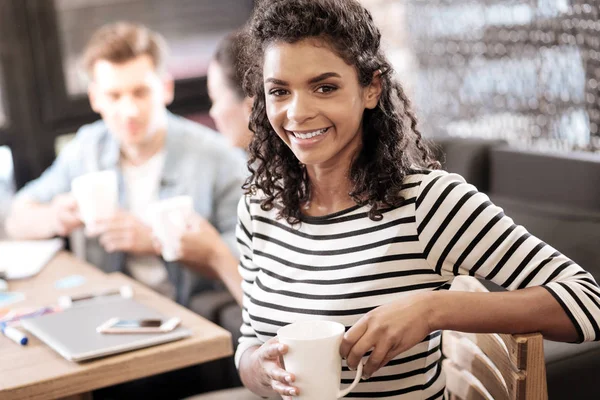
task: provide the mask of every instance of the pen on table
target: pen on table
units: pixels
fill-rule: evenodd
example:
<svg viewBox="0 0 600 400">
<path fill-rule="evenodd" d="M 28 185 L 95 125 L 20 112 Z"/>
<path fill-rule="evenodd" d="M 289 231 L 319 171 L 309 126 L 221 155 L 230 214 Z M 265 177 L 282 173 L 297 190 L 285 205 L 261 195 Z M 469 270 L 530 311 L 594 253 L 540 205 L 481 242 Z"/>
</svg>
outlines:
<svg viewBox="0 0 600 400">
<path fill-rule="evenodd" d="M 8 326 L 5 322 L 0 325 L 0 331 L 3 335 L 12 340 L 18 344 L 23 345 L 27 345 L 28 341 L 28 337 L 19 330 L 13 327 Z"/>
<path fill-rule="evenodd" d="M 10 317 L 6 316 L 0 320 L 0 325 L 18 321 L 23 319 L 35 317 L 59 311 L 61 311 L 61 307 L 43 307 L 41 308 L 30 312 L 18 314 Z"/>
</svg>

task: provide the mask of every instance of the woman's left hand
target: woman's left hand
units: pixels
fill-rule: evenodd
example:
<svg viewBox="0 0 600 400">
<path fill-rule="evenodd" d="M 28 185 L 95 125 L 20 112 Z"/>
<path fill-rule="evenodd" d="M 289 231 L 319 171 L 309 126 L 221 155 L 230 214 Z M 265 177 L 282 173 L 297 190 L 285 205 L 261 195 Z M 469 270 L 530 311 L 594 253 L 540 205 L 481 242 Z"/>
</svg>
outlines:
<svg viewBox="0 0 600 400">
<path fill-rule="evenodd" d="M 396 356 L 421 342 L 425 337 L 431 333 L 429 318 L 432 305 L 429 300 L 429 293 L 421 293 L 403 297 L 399 300 L 383 305 L 367 313 L 350 329 L 345 334 L 340 350 L 341 356 L 346 359 L 349 367 L 355 370 L 364 355 L 370 350 L 373 350 L 363 368 L 363 376 L 366 380 L 375 372 L 385 365 Z"/>
<path fill-rule="evenodd" d="M 183 234 L 180 239 L 179 246 L 180 261 L 207 277 L 212 278 L 218 278 L 218 267 L 214 261 L 217 254 L 223 248 L 228 251 L 226 246 L 216 228 L 200 215 L 194 214 L 188 223 L 188 229 Z"/>
<path fill-rule="evenodd" d="M 186 230 L 182 233 L 176 246 L 177 260 L 187 265 L 199 273 L 209 278 L 213 279 L 218 278 L 218 271 L 215 270 L 215 266 L 213 260 L 217 251 L 226 246 L 216 228 L 203 217 L 196 213 L 194 213 L 187 222 Z M 155 250 L 159 255 L 162 251 L 162 246 L 160 240 L 155 236 L 152 237 L 152 243 Z"/>
</svg>

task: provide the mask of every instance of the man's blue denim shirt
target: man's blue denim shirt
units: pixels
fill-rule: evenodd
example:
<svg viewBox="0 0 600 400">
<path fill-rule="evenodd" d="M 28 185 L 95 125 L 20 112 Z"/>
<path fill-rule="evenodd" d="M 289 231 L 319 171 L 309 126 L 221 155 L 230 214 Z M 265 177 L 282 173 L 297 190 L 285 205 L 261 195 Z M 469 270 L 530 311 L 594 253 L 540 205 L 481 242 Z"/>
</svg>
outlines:
<svg viewBox="0 0 600 400">
<path fill-rule="evenodd" d="M 237 221 L 237 205 L 242 193 L 241 187 L 248 173 L 244 151 L 230 147 L 219 134 L 206 127 L 168 112 L 167 134 L 165 144 L 166 156 L 159 191 L 160 200 L 179 195 L 191 195 L 194 200 L 194 210 L 214 225 L 234 253 L 238 255 L 235 236 Z M 119 187 L 119 200 L 122 207 L 127 208 L 126 192 L 119 166 L 120 148 L 118 141 L 109 131 L 105 123 L 101 120 L 81 127 L 73 140 L 68 143 L 51 166 L 37 179 L 28 183 L 17 195 L 42 203 L 49 203 L 56 195 L 70 191 L 73 178 L 89 172 L 103 170 L 116 170 L 120 178 Z M 206 290 L 213 290 L 221 284 L 203 278 L 178 263 L 165 263 L 169 278 L 176 288 L 176 301 L 187 306 L 191 295 Z M 126 253 L 107 253 L 100 245 L 97 239 L 86 238 L 85 249 L 87 260 L 106 272 L 122 271 L 126 273 L 125 265 Z"/>
</svg>

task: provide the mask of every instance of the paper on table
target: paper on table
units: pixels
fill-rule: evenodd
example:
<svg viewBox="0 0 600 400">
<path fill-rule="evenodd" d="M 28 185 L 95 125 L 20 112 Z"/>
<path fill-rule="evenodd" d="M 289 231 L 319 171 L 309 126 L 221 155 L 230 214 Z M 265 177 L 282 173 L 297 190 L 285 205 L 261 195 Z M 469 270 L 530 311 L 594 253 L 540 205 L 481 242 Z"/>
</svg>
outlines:
<svg viewBox="0 0 600 400">
<path fill-rule="evenodd" d="M 16 241 L 0 241 L 0 274 L 5 275 L 5 279 L 20 279 L 33 276 L 40 272 L 43 267 L 47 264 L 58 251 L 62 249 L 64 244 L 61 238 L 46 240 Z"/>
</svg>

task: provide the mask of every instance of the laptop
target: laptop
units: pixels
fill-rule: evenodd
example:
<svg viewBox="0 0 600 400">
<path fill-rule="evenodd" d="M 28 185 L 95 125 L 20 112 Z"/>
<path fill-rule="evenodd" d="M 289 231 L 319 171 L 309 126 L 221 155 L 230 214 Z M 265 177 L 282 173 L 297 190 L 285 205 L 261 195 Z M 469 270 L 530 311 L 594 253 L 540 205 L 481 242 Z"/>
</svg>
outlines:
<svg viewBox="0 0 600 400">
<path fill-rule="evenodd" d="M 171 316 L 165 316 L 150 308 L 137 302 L 133 299 L 127 299 L 115 296 L 111 298 L 95 299 L 57 313 L 22 320 L 22 326 L 62 356 L 68 360 L 79 362 L 147 347 L 182 339 L 191 335 L 192 331 L 180 326 L 172 331 L 163 333 L 109 334 L 97 333 L 96 328 L 111 318 L 134 319 L 164 319 Z"/>
</svg>

